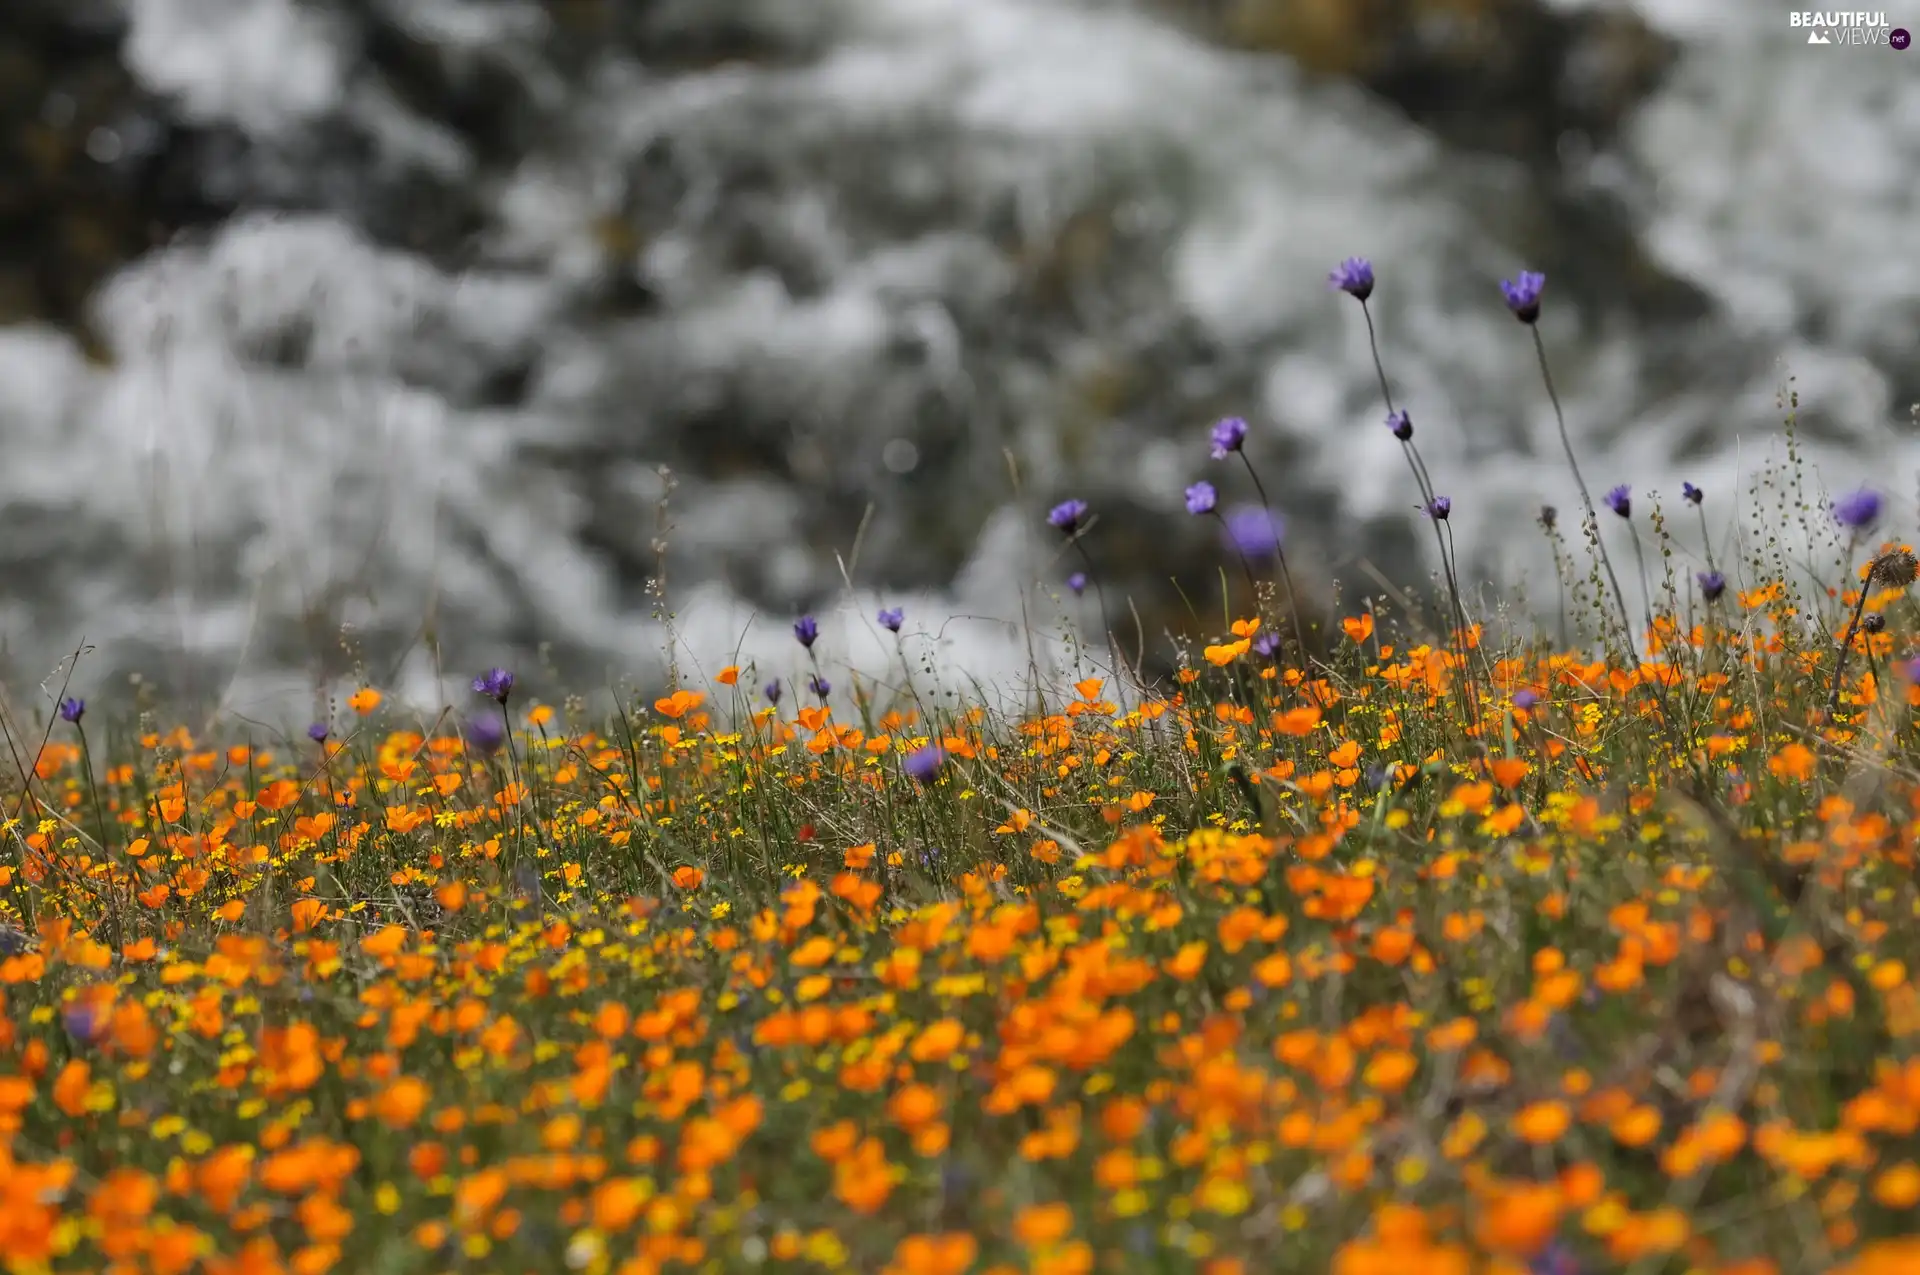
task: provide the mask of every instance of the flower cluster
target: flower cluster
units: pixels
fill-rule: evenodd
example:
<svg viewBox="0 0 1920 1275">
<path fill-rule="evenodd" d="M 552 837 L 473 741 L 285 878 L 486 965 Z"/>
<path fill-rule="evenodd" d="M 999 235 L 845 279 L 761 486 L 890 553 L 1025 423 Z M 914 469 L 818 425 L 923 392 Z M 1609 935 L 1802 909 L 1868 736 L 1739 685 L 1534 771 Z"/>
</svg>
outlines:
<svg viewBox="0 0 1920 1275">
<path fill-rule="evenodd" d="M 852 712 L 832 702 L 833 644 L 803 615 L 782 667 L 732 666 L 601 714 L 538 702 L 502 667 L 424 714 L 363 686 L 282 742 L 156 726 L 147 706 L 50 692 L 7 795 L 0 904 L 0 1269 L 207 1275 L 381 1271 L 872 1271 L 892 1275 L 1089 1275 L 1100 1270 L 1570 1273 L 1627 1269 L 1770 1275 L 1906 1271 L 1920 1263 L 1920 904 L 1920 658 L 1904 596 L 1920 573 L 1911 545 L 1870 539 L 1889 503 L 1867 489 L 1832 503 L 1830 534 L 1847 564 L 1830 591 L 1756 557 L 1674 565 L 1631 643 L 1504 635 L 1371 598 L 1310 635 L 1231 608 L 1161 686 L 1096 675 L 1036 685 L 1017 712 L 847 676 Z M 1282 517 L 1267 503 L 1242 419 L 1213 425 L 1209 450 L 1261 499 L 1225 507 L 1212 480 L 1185 489 L 1187 510 L 1215 519 L 1243 564 L 1285 568 Z M 1604 505 L 1684 563 L 1653 495 L 1618 486 Z M 1504 293 L 1522 322 L 1536 322 L 1544 279 L 1526 271 Z M 1047 521 L 1084 552 L 1091 509 L 1068 499 Z M 903 667 L 918 637 L 891 606 L 874 616 Z M 1373 266 L 1349 259 L 1331 285 L 1367 304 Z M 1441 543 L 1454 506 L 1410 460 Z"/>
</svg>

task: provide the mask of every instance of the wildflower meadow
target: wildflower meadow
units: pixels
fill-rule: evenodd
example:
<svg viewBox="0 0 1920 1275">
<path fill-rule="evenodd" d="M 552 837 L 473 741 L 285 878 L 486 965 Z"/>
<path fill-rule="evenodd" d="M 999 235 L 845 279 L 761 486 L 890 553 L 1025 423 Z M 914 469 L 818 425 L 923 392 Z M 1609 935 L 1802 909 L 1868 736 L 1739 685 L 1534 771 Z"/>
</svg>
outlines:
<svg viewBox="0 0 1920 1275">
<path fill-rule="evenodd" d="M 1170 678 L 1144 674 L 1123 598 L 1102 596 L 1099 511 L 1066 493 L 1033 511 L 1098 623 L 1063 682 L 938 708 L 915 677 L 929 617 L 882 609 L 898 676 L 861 678 L 820 658 L 821 621 L 798 618 L 790 661 L 621 697 L 609 712 L 534 701 L 505 667 L 481 672 L 457 701 L 424 716 L 366 684 L 290 739 L 233 724 L 194 734 L 155 704 L 115 704 L 79 659 L 44 704 L 7 707 L 0 903 L 0 1262 L 7 1271 L 238 1275 L 442 1272 L 870 1272 L 876 1275 L 1711 1272 L 1920 1271 L 1920 753 L 1914 557 L 1878 491 L 1813 491 L 1794 443 L 1744 491 L 1638 492 L 1583 473 L 1564 426 L 1567 512 L 1539 516 L 1560 576 L 1544 615 L 1487 614 L 1453 554 L 1452 523 L 1475 516 L 1472 493 L 1438 491 L 1377 342 L 1383 425 L 1399 443 L 1437 565 L 1432 594 L 1318 602 L 1301 595 L 1246 421 L 1195 430 L 1188 512 L 1217 522 L 1230 604 Z M 1486 290 L 1540 356 L 1539 405 L 1559 417 L 1537 273 Z M 1329 319 L 1374 327 L 1374 267 L 1352 258 L 1333 272 Z"/>
</svg>

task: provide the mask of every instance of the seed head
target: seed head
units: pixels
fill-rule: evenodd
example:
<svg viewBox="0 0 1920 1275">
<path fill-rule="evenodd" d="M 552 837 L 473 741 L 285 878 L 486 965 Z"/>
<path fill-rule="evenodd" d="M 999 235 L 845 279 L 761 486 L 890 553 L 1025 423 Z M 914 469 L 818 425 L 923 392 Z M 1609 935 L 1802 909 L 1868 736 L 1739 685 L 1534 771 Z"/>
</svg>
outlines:
<svg viewBox="0 0 1920 1275">
<path fill-rule="evenodd" d="M 1883 555 L 1872 564 L 1870 579 L 1884 587 L 1903 589 L 1913 584 L 1920 575 L 1920 562 L 1911 551 L 1901 549 Z"/>
</svg>

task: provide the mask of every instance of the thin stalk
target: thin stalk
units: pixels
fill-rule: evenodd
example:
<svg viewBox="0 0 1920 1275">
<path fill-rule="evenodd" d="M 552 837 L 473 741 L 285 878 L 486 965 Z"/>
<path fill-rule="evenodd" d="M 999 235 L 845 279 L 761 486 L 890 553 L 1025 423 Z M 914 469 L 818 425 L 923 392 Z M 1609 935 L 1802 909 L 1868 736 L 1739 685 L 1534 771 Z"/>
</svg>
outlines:
<svg viewBox="0 0 1920 1275">
<path fill-rule="evenodd" d="M 1470 685 L 1472 680 L 1464 635 L 1471 628 L 1458 587 L 1452 547 L 1448 537 L 1443 535 L 1438 520 L 1432 517 L 1437 548 L 1448 584 L 1454 626 L 1459 635 L 1455 643 L 1455 654 Z M 1437 494 L 1429 472 L 1412 438 L 1401 438 L 1400 442 L 1420 493 L 1423 512 L 1431 510 Z M 1378 345 L 1377 334 L 1367 299 L 1359 299 L 1368 333 L 1370 353 L 1385 404 L 1390 416 L 1396 411 Z M 1477 700 L 1470 696 L 1470 710 L 1477 725 L 1478 719 Z"/>
<path fill-rule="evenodd" d="M 1857 629 L 1873 580 L 1870 572 L 1867 579 L 1862 581 L 1857 601 L 1842 639 L 1826 707 L 1826 718 L 1831 723 L 1836 711 L 1845 668 L 1850 654 L 1853 637 Z"/>
<path fill-rule="evenodd" d="M 1284 586 L 1289 614 L 1300 651 L 1303 666 L 1310 664 L 1312 659 L 1304 639 L 1304 632 L 1297 609 L 1296 597 L 1278 527 L 1273 524 L 1274 517 L 1271 503 L 1258 475 L 1245 451 L 1241 450 L 1239 454 L 1255 486 L 1271 528 L 1275 531 L 1275 551 L 1282 582 Z"/>
<path fill-rule="evenodd" d="M 1578 465 L 1565 422 L 1564 413 L 1553 382 L 1543 340 L 1536 324 L 1528 324 L 1533 340 L 1541 373 L 1555 417 L 1559 435 L 1582 501 L 1584 510 L 1595 531 L 1595 544 L 1619 608 L 1624 637 L 1631 657 L 1638 663 L 1637 645 L 1634 641 L 1624 596 L 1598 530 L 1599 522 L 1595 507 Z"/>
<path fill-rule="evenodd" d="M 113 860 L 109 826 L 97 789 L 88 741 L 83 725 L 77 719 L 74 724 L 79 738 L 90 801 L 97 827 L 101 851 L 107 867 L 106 892 L 110 918 L 117 945 L 125 943 L 125 932 L 122 926 L 118 905 L 118 893 L 115 880 L 116 865 Z"/>
<path fill-rule="evenodd" d="M 1117 660 L 1120 654 L 1119 644 L 1111 628 L 1109 617 L 1110 613 L 1104 598 L 1104 591 L 1099 576 L 1078 530 L 1071 537 L 1072 544 L 1087 568 L 1087 576 L 1096 593 L 1096 599 L 1101 615 L 1101 627 L 1108 641 L 1110 651 Z M 1110 675 L 1119 676 L 1111 663 L 1107 670 Z"/>
</svg>

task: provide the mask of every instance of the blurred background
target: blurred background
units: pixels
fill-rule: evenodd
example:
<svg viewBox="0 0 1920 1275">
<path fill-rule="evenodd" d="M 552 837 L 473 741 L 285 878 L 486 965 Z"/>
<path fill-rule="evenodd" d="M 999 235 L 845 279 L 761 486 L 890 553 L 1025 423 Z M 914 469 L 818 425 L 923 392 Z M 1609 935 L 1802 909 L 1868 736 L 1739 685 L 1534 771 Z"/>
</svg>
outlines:
<svg viewBox="0 0 1920 1275">
<path fill-rule="evenodd" d="M 890 659 L 873 607 L 905 605 L 914 653 L 955 679 L 1017 676 L 1030 657 L 1011 621 L 1100 628 L 1043 516 L 1056 499 L 1083 497 L 1101 518 L 1086 543 L 1131 648 L 1130 597 L 1148 634 L 1195 627 L 1174 580 L 1216 629 L 1223 555 L 1214 528 L 1182 510 L 1182 487 L 1208 476 L 1231 503 L 1252 498 L 1245 474 L 1207 459 L 1206 426 L 1242 414 L 1304 589 L 1425 587 L 1435 563 L 1375 385 L 1359 308 L 1325 283 L 1340 257 L 1372 257 L 1386 366 L 1452 514 L 1470 579 L 1553 589 L 1535 520 L 1541 503 L 1576 508 L 1529 343 L 1496 288 L 1523 267 L 1548 274 L 1544 332 L 1589 482 L 1676 498 L 1685 477 L 1724 520 L 1777 436 L 1789 376 L 1817 477 L 1835 490 L 1872 476 L 1910 524 L 1920 321 L 1920 52 L 1807 46 L 1781 5 L 1699 0 L 5 0 L 0 19 L 0 620 L 9 684 L 34 688 L 83 637 L 96 647 L 75 683 L 111 698 L 130 669 L 188 699 L 246 713 L 293 711 L 363 675 L 431 704 L 494 662 L 579 689 L 661 678 L 668 649 L 691 680 L 752 657 L 762 678 L 801 667 L 788 624 L 817 609 L 829 668 Z"/>
</svg>

